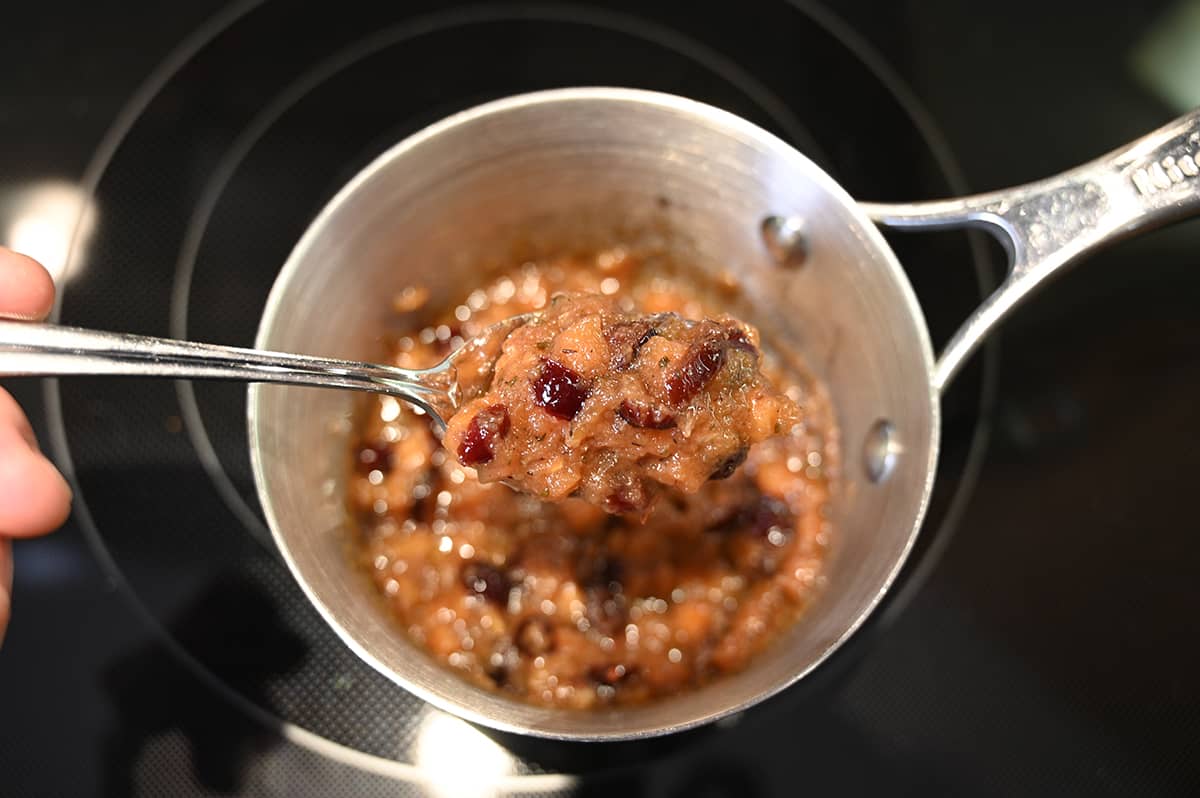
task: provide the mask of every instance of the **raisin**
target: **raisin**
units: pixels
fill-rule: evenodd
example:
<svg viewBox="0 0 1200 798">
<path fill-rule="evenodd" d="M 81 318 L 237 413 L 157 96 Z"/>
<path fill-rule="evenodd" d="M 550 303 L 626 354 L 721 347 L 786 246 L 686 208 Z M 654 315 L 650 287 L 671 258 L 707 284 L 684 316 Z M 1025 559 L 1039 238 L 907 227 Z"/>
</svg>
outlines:
<svg viewBox="0 0 1200 798">
<path fill-rule="evenodd" d="M 514 669 L 518 666 L 520 657 L 519 650 L 509 639 L 502 637 L 497 641 L 490 654 L 482 657 L 484 674 L 490 679 L 495 687 L 504 688 L 511 685 Z"/>
<path fill-rule="evenodd" d="M 580 564 L 581 582 L 586 591 L 606 594 L 606 598 L 622 593 L 623 589 L 622 583 L 625 576 L 625 566 L 621 560 L 605 554 L 600 554 L 589 562 Z"/>
<path fill-rule="evenodd" d="M 571 420 L 577 415 L 589 393 L 579 374 L 565 365 L 548 358 L 541 358 L 541 368 L 532 383 L 534 402 L 552 415 L 565 420 Z"/>
<path fill-rule="evenodd" d="M 496 688 L 503 688 L 509 683 L 510 675 L 510 669 L 504 666 L 489 666 L 485 670 L 485 674 L 493 683 Z"/>
<path fill-rule="evenodd" d="M 745 461 L 749 451 L 748 447 L 742 446 L 732 454 L 725 458 L 709 477 L 710 480 L 721 480 L 729 478 Z"/>
<path fill-rule="evenodd" d="M 502 606 L 507 604 L 511 585 L 510 581 L 500 570 L 486 563 L 474 561 L 467 564 L 462 571 L 462 582 L 467 589 L 494 603 Z"/>
<path fill-rule="evenodd" d="M 530 617 L 521 622 L 515 635 L 515 641 L 518 648 L 524 655 L 536 657 L 554 651 L 557 646 L 555 631 L 552 625 L 542 618 Z"/>
<path fill-rule="evenodd" d="M 599 572 L 599 577 L 611 594 L 621 593 L 623 589 L 622 584 L 625 574 L 625 568 L 621 560 L 609 557 L 605 557 L 603 566 Z"/>
<path fill-rule="evenodd" d="M 618 415 L 633 427 L 661 430 L 676 427 L 676 420 L 674 415 L 662 408 L 645 403 L 623 400 L 618 409 Z"/>
<path fill-rule="evenodd" d="M 639 319 L 630 321 L 623 321 L 612 325 L 606 332 L 611 354 L 610 362 L 613 370 L 626 370 L 635 362 L 641 348 L 653 337 L 660 333 L 650 321 Z"/>
<path fill-rule="evenodd" d="M 383 441 L 364 445 L 358 450 L 355 462 L 358 473 L 367 474 L 374 470 L 378 470 L 386 474 L 390 471 L 393 465 L 392 451 L 389 445 Z"/>
<path fill-rule="evenodd" d="M 680 367 L 665 380 L 667 398 L 672 404 L 681 405 L 689 401 L 709 383 L 724 364 L 727 356 L 728 342 L 711 337 L 704 337 L 692 344 L 684 354 Z"/>
<path fill-rule="evenodd" d="M 627 602 L 624 592 L 625 569 L 621 560 L 606 556 L 601 549 L 582 559 L 578 562 L 579 583 L 584 589 L 586 615 L 593 629 L 604 634 L 612 634 L 623 628 L 627 620 Z"/>
<path fill-rule="evenodd" d="M 458 447 L 458 458 L 463 465 L 472 466 L 488 463 L 494 458 L 496 441 L 506 435 L 510 428 L 510 420 L 506 406 L 502 404 L 495 404 L 479 412 L 471 421 Z"/>
</svg>

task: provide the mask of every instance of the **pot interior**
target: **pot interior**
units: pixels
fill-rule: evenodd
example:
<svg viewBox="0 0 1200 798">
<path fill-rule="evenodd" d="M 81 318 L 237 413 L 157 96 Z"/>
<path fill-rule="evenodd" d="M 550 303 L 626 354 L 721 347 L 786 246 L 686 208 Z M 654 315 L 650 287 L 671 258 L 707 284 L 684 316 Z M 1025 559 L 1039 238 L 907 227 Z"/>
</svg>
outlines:
<svg viewBox="0 0 1200 798">
<path fill-rule="evenodd" d="M 891 250 L 841 189 L 805 158 L 765 132 L 722 112 L 678 98 L 627 90 L 583 89 L 539 93 L 490 104 L 451 118 L 398 145 L 370 166 L 330 203 L 295 249 L 272 291 L 257 342 L 261 348 L 365 360 L 384 357 L 380 334 L 398 323 L 389 299 L 410 284 L 430 289 L 429 309 L 459 301 L 491 270 L 519 259 L 613 245 L 665 249 L 701 274 L 735 273 L 744 291 L 728 310 L 761 328 L 766 345 L 781 357 L 797 357 L 830 389 L 837 415 L 841 464 L 833 508 L 834 531 L 824 590 L 798 624 L 747 670 L 699 691 L 651 705 L 582 714 L 523 705 L 466 684 L 409 644 L 347 555 L 348 522 L 342 498 L 355 394 L 281 386 L 250 387 L 250 436 L 258 491 L 273 533 L 293 572 L 324 616 L 354 650 L 400 685 L 446 710 L 496 728 L 557 738 L 608 739 L 648 736 L 694 726 L 746 707 L 782 689 L 816 666 L 870 613 L 904 559 L 924 511 L 936 459 L 938 406 L 929 384 L 932 356 L 921 313 Z M 760 222 L 772 213 L 802 218 L 810 252 L 801 266 L 789 268 L 775 264 L 762 242 Z M 881 418 L 893 424 L 892 467 L 884 481 L 869 480 L 863 461 L 864 445 Z"/>
</svg>

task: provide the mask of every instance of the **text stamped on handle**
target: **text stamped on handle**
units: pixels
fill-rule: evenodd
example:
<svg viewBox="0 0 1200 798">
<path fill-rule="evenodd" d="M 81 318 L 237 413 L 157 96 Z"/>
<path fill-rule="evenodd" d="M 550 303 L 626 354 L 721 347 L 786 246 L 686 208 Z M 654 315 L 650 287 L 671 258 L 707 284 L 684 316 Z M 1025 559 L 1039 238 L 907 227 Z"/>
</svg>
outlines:
<svg viewBox="0 0 1200 798">
<path fill-rule="evenodd" d="M 1138 168 L 1131 175 L 1132 182 L 1140 194 L 1147 197 L 1200 174 L 1200 133 L 1194 133 L 1189 137 L 1186 147 L 1177 155 L 1168 155 L 1150 165 Z"/>
</svg>

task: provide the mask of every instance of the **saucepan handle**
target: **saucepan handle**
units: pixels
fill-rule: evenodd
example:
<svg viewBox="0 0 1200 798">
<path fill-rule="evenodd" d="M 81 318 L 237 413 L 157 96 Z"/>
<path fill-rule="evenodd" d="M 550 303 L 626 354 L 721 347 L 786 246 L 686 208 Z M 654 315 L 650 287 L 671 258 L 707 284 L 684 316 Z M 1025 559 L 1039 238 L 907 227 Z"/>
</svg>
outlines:
<svg viewBox="0 0 1200 798">
<path fill-rule="evenodd" d="M 906 204 L 861 204 L 877 224 L 896 229 L 923 230 L 972 226 L 987 229 L 1001 240 L 1009 254 L 1009 271 L 1003 283 L 963 324 L 940 355 L 933 376 L 933 385 L 942 392 L 969 356 L 993 328 L 1048 278 L 1096 249 L 1144 229 L 1200 214 L 1200 108 L 1134 142 L 1060 175 L 1010 189 L 954 199 Z"/>
</svg>

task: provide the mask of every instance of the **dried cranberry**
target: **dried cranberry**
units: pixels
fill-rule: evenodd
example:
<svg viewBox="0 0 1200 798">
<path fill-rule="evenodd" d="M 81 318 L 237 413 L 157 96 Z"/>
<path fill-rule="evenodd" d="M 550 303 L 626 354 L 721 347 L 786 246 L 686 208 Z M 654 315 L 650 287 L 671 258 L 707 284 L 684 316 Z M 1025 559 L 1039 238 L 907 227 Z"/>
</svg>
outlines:
<svg viewBox="0 0 1200 798">
<path fill-rule="evenodd" d="M 627 370 L 635 361 L 641 348 L 653 337 L 659 333 L 653 323 L 643 319 L 629 321 L 623 321 L 612 325 L 606 332 L 611 354 L 610 362 L 614 370 Z"/>
<path fill-rule="evenodd" d="M 358 451 L 355 463 L 357 471 L 363 474 L 367 474 L 374 470 L 378 470 L 386 474 L 392 468 L 393 460 L 390 446 L 384 442 L 376 442 L 362 446 Z"/>
<path fill-rule="evenodd" d="M 649 506 L 652 498 L 643 481 L 635 477 L 629 476 L 624 483 L 619 485 L 605 500 L 604 509 L 611 513 L 618 514 L 633 512 L 643 510 Z"/>
<path fill-rule="evenodd" d="M 676 420 L 674 415 L 663 408 L 646 403 L 623 400 L 618 409 L 618 415 L 633 427 L 661 430 L 676 427 Z"/>
<path fill-rule="evenodd" d="M 765 495 L 760 497 L 758 502 L 744 514 L 743 522 L 747 531 L 758 537 L 767 537 L 773 527 L 786 531 L 792 527 L 794 521 L 790 507 L 780 499 Z"/>
<path fill-rule="evenodd" d="M 598 684 L 612 686 L 616 685 L 632 676 L 635 668 L 621 663 L 615 663 L 606 665 L 600 665 L 591 667 L 588 672 L 589 677 Z"/>
<path fill-rule="evenodd" d="M 628 513 L 637 509 L 636 505 L 624 495 L 623 491 L 616 491 L 605 499 L 605 508 L 609 513 L 619 514 Z"/>
<path fill-rule="evenodd" d="M 544 619 L 536 617 L 531 617 L 523 620 L 516 632 L 514 639 L 519 650 L 529 656 L 539 656 L 553 651 L 557 645 L 554 627 Z"/>
<path fill-rule="evenodd" d="M 550 358 L 541 358 L 541 368 L 532 383 L 534 402 L 552 415 L 567 420 L 573 419 L 580 410 L 588 392 L 580 375 L 568 367 Z"/>
<path fill-rule="evenodd" d="M 667 398 L 675 405 L 685 404 L 697 394 L 709 383 L 724 364 L 727 356 L 728 342 L 710 337 L 705 337 L 689 346 L 683 357 L 681 366 L 666 379 Z"/>
<path fill-rule="evenodd" d="M 510 428 L 510 420 L 506 406 L 502 404 L 495 404 L 479 412 L 471 421 L 458 447 L 458 459 L 463 465 L 473 466 L 488 463 L 494 458 L 496 441 L 506 435 Z"/>
<path fill-rule="evenodd" d="M 474 561 L 467 564 L 462 571 L 462 580 L 465 587 L 469 590 L 496 604 L 503 605 L 507 604 L 511 585 L 509 580 L 501 571 L 487 563 Z"/>
<path fill-rule="evenodd" d="M 753 537 L 765 539 L 772 528 L 778 528 L 786 532 L 794 526 L 794 520 L 790 507 L 783 501 L 775 497 L 760 494 L 754 497 L 751 501 L 723 517 L 715 520 L 709 529 L 723 534 L 744 533 Z"/>
<path fill-rule="evenodd" d="M 739 349 L 757 357 L 758 353 L 757 349 L 745 332 L 741 328 L 730 328 L 727 335 L 727 339 L 734 349 Z"/>
<path fill-rule="evenodd" d="M 729 478 L 745 461 L 749 451 L 748 447 L 743 446 L 723 460 L 710 476 L 709 480 L 721 480 Z"/>
</svg>

